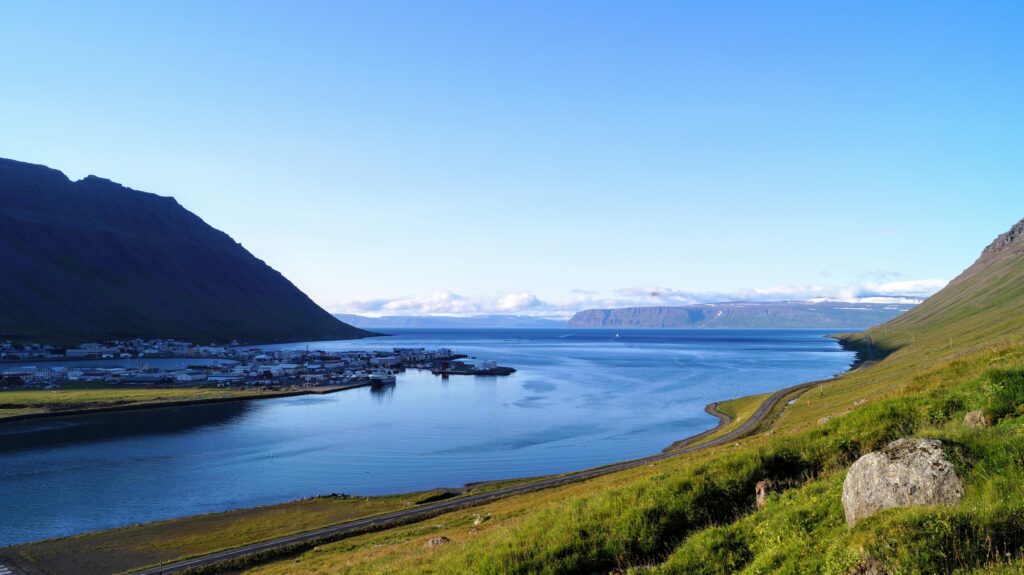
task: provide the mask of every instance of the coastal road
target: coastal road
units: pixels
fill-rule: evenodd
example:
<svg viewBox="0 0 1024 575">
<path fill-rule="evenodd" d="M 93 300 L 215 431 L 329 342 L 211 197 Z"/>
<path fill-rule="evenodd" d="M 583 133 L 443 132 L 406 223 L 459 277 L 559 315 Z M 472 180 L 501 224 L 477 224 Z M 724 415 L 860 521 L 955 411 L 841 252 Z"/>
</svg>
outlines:
<svg viewBox="0 0 1024 575">
<path fill-rule="evenodd" d="M 612 473 L 645 465 L 679 455 L 691 453 L 733 441 L 745 436 L 763 422 L 781 401 L 793 393 L 824 383 L 830 379 L 798 384 L 775 392 L 761 404 L 752 416 L 735 428 L 719 436 L 697 445 L 691 444 L 710 434 L 705 432 L 678 443 L 675 447 L 660 454 L 538 480 L 533 482 L 423 505 L 408 509 L 365 518 L 223 551 L 133 572 L 133 575 L 165 575 L 184 572 L 192 568 L 205 567 L 283 548 L 300 546 L 316 541 L 336 540 L 351 535 L 369 532 L 423 520 L 442 514 L 469 507 L 477 506 L 508 497 L 583 481 Z M 720 419 L 719 428 L 728 423 L 728 419 L 710 405 L 708 411 Z"/>
</svg>

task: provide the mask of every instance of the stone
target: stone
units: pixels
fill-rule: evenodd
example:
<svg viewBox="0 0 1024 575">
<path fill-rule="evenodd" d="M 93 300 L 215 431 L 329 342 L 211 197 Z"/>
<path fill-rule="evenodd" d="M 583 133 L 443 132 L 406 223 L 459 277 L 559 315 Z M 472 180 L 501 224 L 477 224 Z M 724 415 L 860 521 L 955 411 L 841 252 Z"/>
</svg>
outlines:
<svg viewBox="0 0 1024 575">
<path fill-rule="evenodd" d="M 885 569 L 878 561 L 868 558 L 847 571 L 847 575 L 887 575 L 888 572 Z"/>
<path fill-rule="evenodd" d="M 427 543 L 427 547 L 435 547 L 451 543 L 451 540 L 447 537 L 442 536 L 430 539 Z"/>
<path fill-rule="evenodd" d="M 987 415 L 981 410 L 974 410 L 968 412 L 965 416 L 963 422 L 965 426 L 978 428 L 991 426 L 991 421 Z"/>
<path fill-rule="evenodd" d="M 842 500 L 848 526 L 852 527 L 859 520 L 872 515 L 883 509 L 921 505 L 954 505 L 963 497 L 963 486 L 952 464 L 944 456 L 941 441 L 915 438 L 903 438 L 890 443 L 881 450 L 862 456 L 851 466 L 843 483 Z"/>
<path fill-rule="evenodd" d="M 799 481 L 791 479 L 765 479 L 758 482 L 755 486 L 755 503 L 757 509 L 762 509 L 767 503 L 768 496 L 773 493 L 781 492 L 789 488 L 799 485 Z"/>
<path fill-rule="evenodd" d="M 832 418 L 832 416 L 828 415 L 821 418 L 817 421 L 817 425 L 823 425 L 829 422 Z"/>
</svg>

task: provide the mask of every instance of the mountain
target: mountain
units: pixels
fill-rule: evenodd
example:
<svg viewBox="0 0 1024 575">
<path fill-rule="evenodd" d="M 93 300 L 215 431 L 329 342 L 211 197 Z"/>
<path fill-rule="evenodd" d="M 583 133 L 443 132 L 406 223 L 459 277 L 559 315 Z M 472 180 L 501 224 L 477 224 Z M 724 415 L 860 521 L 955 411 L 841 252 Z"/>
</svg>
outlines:
<svg viewBox="0 0 1024 575">
<path fill-rule="evenodd" d="M 875 304 L 828 302 L 780 302 L 758 303 L 736 302 L 680 306 L 637 307 L 614 309 L 594 309 L 578 312 L 569 321 L 569 327 L 594 328 L 811 328 L 834 329 L 864 328 L 887 321 L 912 308 L 914 304 Z"/>
<path fill-rule="evenodd" d="M 376 318 L 350 314 L 335 314 L 336 318 L 357 327 L 368 329 L 429 328 L 464 329 L 530 328 L 534 329 L 563 328 L 567 326 L 566 322 L 528 316 L 506 315 L 482 315 L 467 317 L 427 316 L 385 316 Z"/>
<path fill-rule="evenodd" d="M 0 158 L 0 261 L 3 271 L 0 287 L 0 337 L 41 341 L 75 342 L 84 340 L 138 337 L 174 337 L 198 342 L 225 341 L 264 342 L 352 338 L 373 335 L 335 319 L 282 276 L 222 232 L 215 229 L 170 198 L 137 191 L 93 175 L 74 182 L 55 169 Z"/>
<path fill-rule="evenodd" d="M 845 340 L 848 345 L 868 352 L 877 359 L 914 344 L 920 346 L 968 348 L 992 346 L 1004 339 L 1014 339 L 1021 335 L 1021 319 L 1024 313 L 1024 219 L 987 246 L 976 261 L 943 289 L 909 312 L 864 333 L 850 335 Z"/>
</svg>

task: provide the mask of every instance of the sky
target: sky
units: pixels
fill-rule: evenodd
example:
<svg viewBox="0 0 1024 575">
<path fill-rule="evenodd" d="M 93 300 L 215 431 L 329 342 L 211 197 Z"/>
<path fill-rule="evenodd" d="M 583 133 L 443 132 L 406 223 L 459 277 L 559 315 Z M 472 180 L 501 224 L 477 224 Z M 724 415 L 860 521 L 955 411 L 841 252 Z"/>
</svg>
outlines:
<svg viewBox="0 0 1024 575">
<path fill-rule="evenodd" d="M 561 316 L 581 308 L 722 301 L 929 295 L 970 264 L 993 238 L 1024 217 L 1024 34 L 1024 3 L 1008 2 L 567 2 L 262 2 L 254 1 L 48 2 L 7 0 L 0 18 L 0 157 L 48 165 L 76 179 L 92 174 L 175 199 L 284 274 L 327 310 L 373 315 L 502 313 Z"/>
</svg>

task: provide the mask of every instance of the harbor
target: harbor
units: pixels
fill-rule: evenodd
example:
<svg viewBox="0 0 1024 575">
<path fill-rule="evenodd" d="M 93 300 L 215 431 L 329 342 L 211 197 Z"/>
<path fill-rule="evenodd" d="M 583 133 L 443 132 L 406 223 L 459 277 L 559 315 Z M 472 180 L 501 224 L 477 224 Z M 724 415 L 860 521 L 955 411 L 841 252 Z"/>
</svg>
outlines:
<svg viewBox="0 0 1024 575">
<path fill-rule="evenodd" d="M 360 350 L 328 351 L 316 349 L 286 350 L 266 350 L 260 347 L 226 346 L 200 346 L 173 340 L 132 340 L 84 344 L 78 347 L 64 349 L 36 344 L 18 345 L 8 342 L 0 344 L 3 360 L 0 364 L 0 389 L 51 389 L 108 386 L 150 388 L 188 387 L 281 391 L 298 390 L 342 390 L 365 385 L 378 386 L 396 384 L 398 374 L 408 369 L 424 370 L 445 377 L 452 375 L 508 375 L 515 372 L 513 368 L 498 366 L 495 361 L 472 358 L 448 348 L 394 347 L 389 350 Z"/>
</svg>

